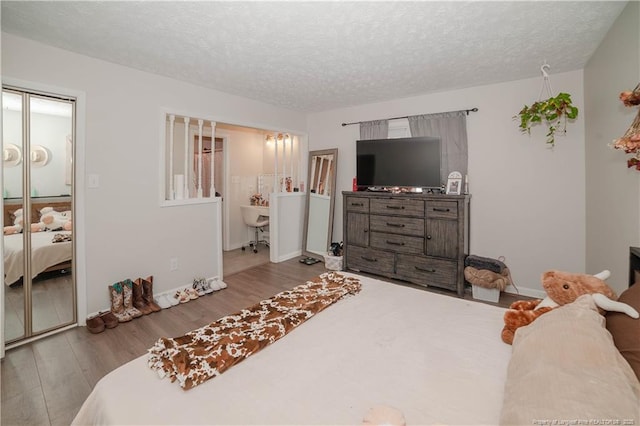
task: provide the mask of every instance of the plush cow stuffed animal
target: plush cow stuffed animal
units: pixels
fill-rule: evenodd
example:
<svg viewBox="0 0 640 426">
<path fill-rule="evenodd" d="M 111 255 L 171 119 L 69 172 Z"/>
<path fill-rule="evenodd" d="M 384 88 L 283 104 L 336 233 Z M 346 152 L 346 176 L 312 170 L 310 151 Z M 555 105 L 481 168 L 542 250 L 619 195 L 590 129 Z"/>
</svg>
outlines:
<svg viewBox="0 0 640 426">
<path fill-rule="evenodd" d="M 545 272 L 542 276 L 542 285 L 547 294 L 546 298 L 542 300 L 523 300 L 514 302 L 504 314 L 504 327 L 501 335 L 503 342 L 512 344 L 516 330 L 520 327 L 528 325 L 540 316 L 556 307 L 565 305 L 574 301 L 583 294 L 592 294 L 596 305 L 602 310 L 622 312 L 634 318 L 638 318 L 639 314 L 631 306 L 617 301 L 616 293 L 603 281 L 611 275 L 607 269 L 596 275 L 580 274 L 552 270 Z"/>
</svg>

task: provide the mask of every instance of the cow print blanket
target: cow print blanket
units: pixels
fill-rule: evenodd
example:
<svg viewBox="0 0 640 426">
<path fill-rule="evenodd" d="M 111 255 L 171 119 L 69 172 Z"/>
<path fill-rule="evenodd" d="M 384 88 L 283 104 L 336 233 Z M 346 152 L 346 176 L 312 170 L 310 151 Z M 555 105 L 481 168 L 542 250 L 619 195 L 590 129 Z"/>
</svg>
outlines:
<svg viewBox="0 0 640 426">
<path fill-rule="evenodd" d="M 358 279 L 345 276 L 335 272 L 327 272 L 303 284 L 277 294 L 252 306 L 176 338 L 160 338 L 149 351 L 148 365 L 162 378 L 169 377 L 172 382 L 177 380 L 183 389 L 188 390 L 211 378 L 221 374 L 229 368 L 284 336 L 300 324 L 344 297 L 358 293 L 362 287 Z"/>
</svg>

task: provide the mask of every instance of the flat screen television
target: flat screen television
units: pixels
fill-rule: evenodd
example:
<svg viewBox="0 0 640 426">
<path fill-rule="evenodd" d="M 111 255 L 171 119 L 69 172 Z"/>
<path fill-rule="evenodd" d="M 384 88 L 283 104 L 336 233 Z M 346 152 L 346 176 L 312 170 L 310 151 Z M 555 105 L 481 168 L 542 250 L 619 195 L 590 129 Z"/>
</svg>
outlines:
<svg viewBox="0 0 640 426">
<path fill-rule="evenodd" d="M 414 137 L 408 138 L 366 140 L 356 140 L 357 170 L 357 185 L 359 190 L 374 189 L 382 189 L 392 187 L 441 188 L 441 142 L 439 138 L 433 137 Z"/>
</svg>

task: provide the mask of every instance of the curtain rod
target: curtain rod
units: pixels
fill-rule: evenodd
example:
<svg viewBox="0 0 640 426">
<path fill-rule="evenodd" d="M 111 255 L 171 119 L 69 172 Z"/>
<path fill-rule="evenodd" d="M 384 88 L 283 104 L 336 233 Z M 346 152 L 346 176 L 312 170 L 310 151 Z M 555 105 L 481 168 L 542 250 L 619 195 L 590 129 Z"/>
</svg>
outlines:
<svg viewBox="0 0 640 426">
<path fill-rule="evenodd" d="M 468 116 L 470 112 L 477 112 L 479 108 L 475 108 L 462 110 L 452 111 L 447 111 L 450 112 L 459 112 L 464 111 Z M 360 122 L 342 123 L 343 128 L 345 126 L 364 123 L 362 122 L 364 121 L 358 121 Z M 408 118 L 410 116 L 400 116 L 402 117 L 398 117 L 388 118 L 384 120 L 392 120 Z M 367 120 L 370 121 L 379 121 L 377 120 Z"/>
</svg>

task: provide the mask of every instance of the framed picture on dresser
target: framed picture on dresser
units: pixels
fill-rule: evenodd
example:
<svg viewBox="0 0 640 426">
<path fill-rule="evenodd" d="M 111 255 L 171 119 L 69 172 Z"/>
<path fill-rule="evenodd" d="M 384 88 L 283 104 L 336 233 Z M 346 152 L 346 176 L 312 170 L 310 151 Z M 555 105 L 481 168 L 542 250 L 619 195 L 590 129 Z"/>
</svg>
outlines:
<svg viewBox="0 0 640 426">
<path fill-rule="evenodd" d="M 454 171 L 449 174 L 448 177 L 446 190 L 446 194 L 459 195 L 461 194 L 462 176 L 460 172 Z"/>
</svg>

